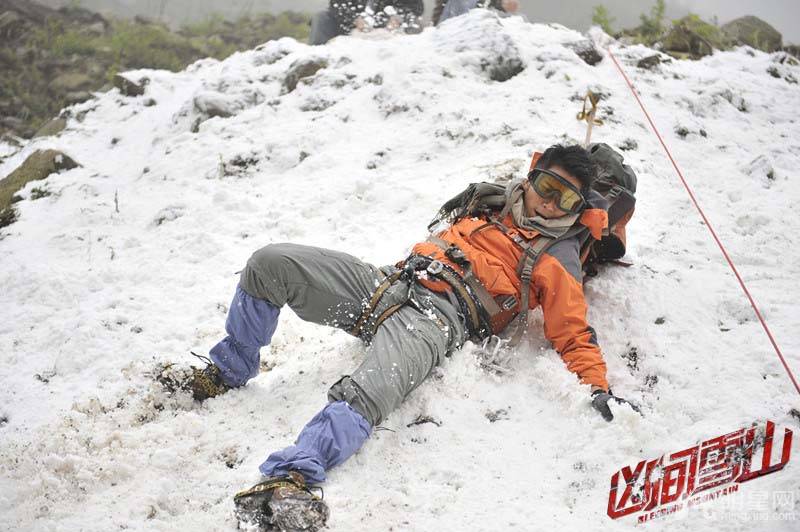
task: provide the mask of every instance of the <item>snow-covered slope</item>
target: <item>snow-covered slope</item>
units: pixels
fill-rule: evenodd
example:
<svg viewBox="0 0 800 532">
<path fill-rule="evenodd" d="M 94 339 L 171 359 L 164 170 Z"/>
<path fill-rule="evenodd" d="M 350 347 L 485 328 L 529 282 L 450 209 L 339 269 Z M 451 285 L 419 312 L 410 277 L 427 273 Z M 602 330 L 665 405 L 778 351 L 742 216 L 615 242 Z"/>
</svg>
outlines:
<svg viewBox="0 0 800 532">
<path fill-rule="evenodd" d="M 263 372 L 247 386 L 199 406 L 187 397 L 166 397 L 150 377 L 159 362 L 191 363 L 188 350 L 204 352 L 219 339 L 240 268 L 254 250 L 270 242 L 290 241 L 341 249 L 378 265 L 402 259 L 442 202 L 471 182 L 524 172 L 532 150 L 583 139 L 583 126 L 574 119 L 587 87 L 604 94 L 595 140 L 626 147 L 626 159 L 639 174 L 638 207 L 629 229 L 630 268 L 606 268 L 586 286 L 591 322 L 598 332 L 615 393 L 643 405 L 644 418 L 622 408 L 608 424 L 589 406 L 588 394 L 539 335 L 495 361 L 509 371 L 499 375 L 483 369 L 472 345 L 452 355 L 351 460 L 330 473 L 325 493 L 332 510 L 329 530 L 613 530 L 634 528 L 636 519 L 613 521 L 606 516 L 609 478 L 618 469 L 768 419 L 798 429 L 789 413 L 800 401 L 730 272 L 609 58 L 591 68 L 564 44 L 586 38 L 561 26 L 533 25 L 479 10 L 418 35 L 388 39 L 341 38 L 316 49 L 284 39 L 222 61 L 200 61 L 183 72 L 139 71 L 130 75 L 150 78 L 145 97 L 127 98 L 113 91 L 72 109 L 68 129 L 60 137 L 35 140 L 0 165 L 5 176 L 36 148 L 61 148 L 83 166 L 28 186 L 22 196 L 43 185 L 52 195 L 18 203 L 20 221 L 2 231 L 0 282 L 0 380 L 0 524 L 7 530 L 234 530 L 232 493 L 258 480 L 257 466 L 269 452 L 292 442 L 299 429 L 325 403 L 327 387 L 356 366 L 363 352 L 358 341 L 339 331 L 310 325 L 285 310 L 272 345 L 262 350 Z M 800 201 L 796 170 L 800 164 L 800 89 L 784 77 L 800 78 L 800 69 L 746 48 L 695 62 L 674 61 L 649 72 L 634 67 L 651 49 L 613 45 L 612 49 L 625 65 L 764 312 L 791 365 L 799 371 L 800 223 L 793 209 Z M 641 526 L 682 530 L 794 530 L 795 521 L 754 522 L 737 513 L 714 519 L 718 501 Z M 741 492 L 793 492 L 800 507 L 797 456 L 783 471 L 748 483 Z M 290 64 L 306 58 L 324 59 L 328 66 L 284 95 L 282 83 Z M 518 57 L 526 69 L 506 82 L 491 81 L 489 73 L 500 57 Z M 234 116 L 204 120 L 197 109 L 212 104 L 225 106 Z M 409 426 L 421 414 L 441 422 Z"/>
</svg>

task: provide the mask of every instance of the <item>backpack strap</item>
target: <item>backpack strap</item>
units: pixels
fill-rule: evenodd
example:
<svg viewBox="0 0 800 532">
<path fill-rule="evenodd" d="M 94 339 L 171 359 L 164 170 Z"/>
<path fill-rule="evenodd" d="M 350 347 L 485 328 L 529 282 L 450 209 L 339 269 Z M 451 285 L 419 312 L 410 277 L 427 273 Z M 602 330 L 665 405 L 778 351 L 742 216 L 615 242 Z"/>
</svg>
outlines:
<svg viewBox="0 0 800 532">
<path fill-rule="evenodd" d="M 570 238 L 577 237 L 582 233 L 589 231 L 578 223 L 558 238 L 549 237 L 540 234 L 530 241 L 526 240 L 517 233 L 510 233 L 509 229 L 495 218 L 492 223 L 499 228 L 503 233 L 522 249 L 523 253 L 517 267 L 517 273 L 521 281 L 520 305 L 517 320 L 516 329 L 508 345 L 514 347 L 518 345 L 527 327 L 530 297 L 530 291 L 533 270 L 544 252 L 557 242 Z"/>
<path fill-rule="evenodd" d="M 521 244 L 515 239 L 514 241 L 523 248 L 523 254 L 518 265 L 517 270 L 521 283 L 520 309 L 517 318 L 517 323 L 515 331 L 510 341 L 509 346 L 514 347 L 518 345 L 526 329 L 528 318 L 530 295 L 530 289 L 532 278 L 533 269 L 544 251 L 558 239 L 551 238 L 540 235 L 535 238 L 531 244 L 523 241 Z M 514 235 L 521 240 L 520 235 Z"/>
</svg>

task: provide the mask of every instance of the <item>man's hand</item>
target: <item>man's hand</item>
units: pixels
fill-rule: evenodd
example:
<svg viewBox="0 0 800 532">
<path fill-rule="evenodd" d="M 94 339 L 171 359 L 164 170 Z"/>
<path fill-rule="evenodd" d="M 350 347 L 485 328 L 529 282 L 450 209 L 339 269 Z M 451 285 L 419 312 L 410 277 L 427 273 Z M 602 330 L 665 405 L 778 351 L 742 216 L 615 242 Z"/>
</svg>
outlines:
<svg viewBox="0 0 800 532">
<path fill-rule="evenodd" d="M 504 11 L 508 13 L 514 13 L 518 11 L 519 7 L 519 0 L 502 0 L 501 5 Z"/>
<path fill-rule="evenodd" d="M 613 396 L 610 389 L 608 392 L 598 388 L 592 391 L 592 407 L 598 411 L 606 421 L 611 422 L 614 418 L 608 403 L 613 400 L 618 404 L 627 404 L 637 413 L 641 414 L 641 411 L 638 406 L 624 399 Z"/>
</svg>

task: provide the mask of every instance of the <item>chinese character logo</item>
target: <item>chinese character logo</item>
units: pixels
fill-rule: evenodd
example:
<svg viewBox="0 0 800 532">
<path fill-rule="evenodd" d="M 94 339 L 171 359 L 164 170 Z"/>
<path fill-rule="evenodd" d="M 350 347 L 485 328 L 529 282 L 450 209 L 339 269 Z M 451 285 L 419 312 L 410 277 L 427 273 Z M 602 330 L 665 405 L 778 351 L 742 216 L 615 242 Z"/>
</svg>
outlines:
<svg viewBox="0 0 800 532">
<path fill-rule="evenodd" d="M 739 484 L 780 470 L 789 462 L 793 432 L 787 428 L 784 432 L 782 442 L 775 440 L 775 424 L 767 420 L 765 428 L 754 426 L 710 439 L 696 446 L 651 460 L 643 460 L 633 467 L 627 466 L 616 472 L 611 479 L 607 512 L 613 520 L 639 512 L 639 523 L 739 491 Z"/>
</svg>

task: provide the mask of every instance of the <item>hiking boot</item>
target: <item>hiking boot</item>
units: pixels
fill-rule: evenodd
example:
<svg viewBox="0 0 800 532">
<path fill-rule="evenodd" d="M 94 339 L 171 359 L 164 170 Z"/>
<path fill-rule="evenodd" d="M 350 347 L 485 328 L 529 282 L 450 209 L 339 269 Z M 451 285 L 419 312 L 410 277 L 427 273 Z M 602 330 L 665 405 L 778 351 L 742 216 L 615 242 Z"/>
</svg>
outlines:
<svg viewBox="0 0 800 532">
<path fill-rule="evenodd" d="M 179 390 L 191 392 L 195 400 L 202 402 L 207 399 L 221 395 L 231 388 L 222 381 L 219 369 L 210 359 L 191 353 L 207 363 L 204 368 L 199 368 L 192 366 L 188 368 L 175 368 L 173 364 L 166 364 L 158 373 L 156 378 L 168 391 L 173 392 Z"/>
<path fill-rule="evenodd" d="M 234 497 L 235 515 L 241 523 L 257 527 L 263 531 L 314 532 L 324 527 L 329 516 L 329 509 L 320 497 L 312 493 L 301 474 L 293 470 L 284 477 L 271 477 L 249 489 L 237 493 Z"/>
</svg>

